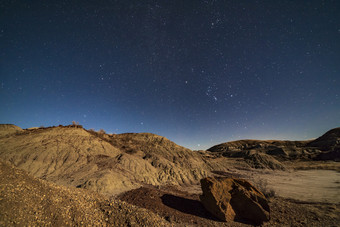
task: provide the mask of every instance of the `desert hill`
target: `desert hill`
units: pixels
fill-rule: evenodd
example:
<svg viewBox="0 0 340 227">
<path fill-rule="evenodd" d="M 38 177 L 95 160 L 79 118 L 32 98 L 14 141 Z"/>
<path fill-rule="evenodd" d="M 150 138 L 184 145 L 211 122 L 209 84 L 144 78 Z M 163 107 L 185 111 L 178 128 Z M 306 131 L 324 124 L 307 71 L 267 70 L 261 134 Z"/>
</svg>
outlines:
<svg viewBox="0 0 340 227">
<path fill-rule="evenodd" d="M 320 149 L 321 150 L 333 150 L 340 147 L 340 127 L 338 127 L 330 130 L 323 135 L 316 139 L 312 141 L 307 145 L 311 147 L 316 147 Z"/>
<path fill-rule="evenodd" d="M 0 157 L 4 160 L 9 161 L 16 166 L 31 173 L 33 176 L 60 184 L 90 189 L 104 194 L 111 195 L 139 187 L 144 184 L 158 185 L 163 184 L 192 184 L 207 175 L 209 168 L 202 159 L 199 153 L 177 145 L 163 137 L 148 133 L 112 135 L 86 130 L 78 126 L 60 126 L 19 131 L 0 137 Z"/>
<path fill-rule="evenodd" d="M 308 144 L 308 146 L 315 147 L 325 152 L 323 152 L 317 155 L 315 159 L 318 160 L 331 160 L 340 161 L 340 127 L 330 130 L 320 137 L 313 141 Z"/>
</svg>

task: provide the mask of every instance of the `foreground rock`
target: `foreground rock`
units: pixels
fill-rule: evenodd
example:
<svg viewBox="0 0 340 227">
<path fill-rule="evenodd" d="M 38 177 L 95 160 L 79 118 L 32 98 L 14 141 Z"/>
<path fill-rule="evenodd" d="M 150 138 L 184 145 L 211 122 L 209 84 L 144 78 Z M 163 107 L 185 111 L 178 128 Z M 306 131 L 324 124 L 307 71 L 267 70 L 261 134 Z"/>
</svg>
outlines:
<svg viewBox="0 0 340 227">
<path fill-rule="evenodd" d="M 226 221 L 243 220 L 248 221 L 254 224 L 261 224 L 266 221 L 269 221 L 270 217 L 270 211 L 268 202 L 264 195 L 247 181 L 242 179 L 226 178 L 216 178 L 208 177 L 201 180 L 201 185 L 203 193 L 200 197 L 200 199 L 206 209 L 215 216 L 221 220 Z"/>
</svg>

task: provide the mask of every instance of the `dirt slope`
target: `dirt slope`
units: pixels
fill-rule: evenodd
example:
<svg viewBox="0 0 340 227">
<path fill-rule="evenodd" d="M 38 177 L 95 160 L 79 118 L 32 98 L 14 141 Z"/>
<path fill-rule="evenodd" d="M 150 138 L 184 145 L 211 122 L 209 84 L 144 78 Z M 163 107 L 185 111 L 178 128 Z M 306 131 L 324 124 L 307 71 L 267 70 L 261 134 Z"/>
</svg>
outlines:
<svg viewBox="0 0 340 227">
<path fill-rule="evenodd" d="M 19 127 L 15 125 L 11 124 L 0 124 L 0 137 L 10 134 L 22 131 L 23 130 Z"/>
<path fill-rule="evenodd" d="M 91 193 L 85 190 L 60 186 L 33 177 L 9 164 L 0 161 L 0 174 L 1 178 L 0 185 L 0 226 L 83 226 L 129 226 L 133 225 L 144 226 L 166 226 L 169 224 L 163 219 L 151 212 L 126 203 L 118 200 L 106 200 L 100 195 L 95 193 Z"/>
<path fill-rule="evenodd" d="M 29 130 L 25 130 L 15 134 L 9 134 L 0 138 L 0 158 L 9 161 L 16 166 L 27 171 L 37 177 L 63 185 L 86 188 L 108 195 L 117 194 L 138 187 L 143 184 L 157 185 L 162 184 L 190 184 L 196 182 L 207 174 L 209 168 L 201 158 L 200 154 L 179 146 L 163 137 L 151 134 L 132 134 L 110 135 L 87 131 L 81 127 L 69 126 L 63 126 Z"/>
</svg>

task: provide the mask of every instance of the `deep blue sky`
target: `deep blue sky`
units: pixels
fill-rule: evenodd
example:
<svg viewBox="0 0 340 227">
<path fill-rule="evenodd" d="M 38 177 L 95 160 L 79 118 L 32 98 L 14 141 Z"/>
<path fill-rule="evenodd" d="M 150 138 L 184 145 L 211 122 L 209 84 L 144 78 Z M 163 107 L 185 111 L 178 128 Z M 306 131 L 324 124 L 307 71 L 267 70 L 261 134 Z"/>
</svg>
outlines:
<svg viewBox="0 0 340 227">
<path fill-rule="evenodd" d="M 260 1 L 219 1 L 215 0 L 195 1 L 174 0 L 170 1 L 118 1 L 30 1 L 6 0 L 0 3 L 0 123 L 13 123 L 23 128 L 64 124 L 70 124 L 72 120 L 78 121 L 86 128 L 103 129 L 110 133 L 137 132 L 152 132 L 166 137 L 181 145 L 194 149 L 204 149 L 222 142 L 247 138 L 256 139 L 292 139 L 301 140 L 317 137 L 329 129 L 340 126 L 340 1 L 304 1 L 300 0 Z"/>
</svg>

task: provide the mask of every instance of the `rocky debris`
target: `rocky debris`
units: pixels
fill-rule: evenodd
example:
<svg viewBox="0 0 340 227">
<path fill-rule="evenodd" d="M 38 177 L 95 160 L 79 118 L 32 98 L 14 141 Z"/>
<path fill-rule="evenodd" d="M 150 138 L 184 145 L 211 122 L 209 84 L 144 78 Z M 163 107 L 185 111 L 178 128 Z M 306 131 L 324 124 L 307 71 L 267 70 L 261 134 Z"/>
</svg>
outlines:
<svg viewBox="0 0 340 227">
<path fill-rule="evenodd" d="M 126 203 L 115 199 L 108 200 L 99 194 L 84 190 L 69 187 L 59 186 L 49 182 L 35 178 L 7 163 L 0 161 L 0 226 L 169 226 L 168 222 L 152 212 Z"/>
<path fill-rule="evenodd" d="M 270 211 L 267 199 L 265 197 L 262 193 L 247 181 L 242 179 L 228 178 L 216 178 L 208 177 L 201 180 L 201 185 L 203 193 L 200 197 L 200 199 L 206 209 L 212 214 L 221 220 L 224 221 L 245 220 L 254 224 L 261 224 L 264 222 L 269 221 L 270 217 Z"/>
<path fill-rule="evenodd" d="M 269 222 L 265 222 L 262 226 L 266 226 L 270 227 L 275 226 L 301 226 L 299 227 L 308 226 L 338 226 L 339 224 L 340 218 L 339 214 L 340 210 L 340 204 L 314 203 L 310 203 L 285 199 L 279 197 L 275 197 L 270 200 L 271 215 L 271 219 Z"/>
</svg>

